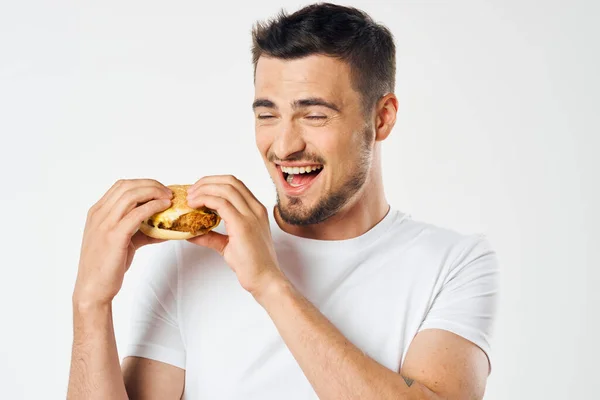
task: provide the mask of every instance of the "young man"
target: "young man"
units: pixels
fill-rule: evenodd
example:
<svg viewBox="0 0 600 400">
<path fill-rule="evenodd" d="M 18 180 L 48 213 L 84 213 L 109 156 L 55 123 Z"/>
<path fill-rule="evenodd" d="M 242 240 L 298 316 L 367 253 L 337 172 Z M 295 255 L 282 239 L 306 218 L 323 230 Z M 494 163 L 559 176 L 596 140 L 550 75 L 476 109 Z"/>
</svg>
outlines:
<svg viewBox="0 0 600 400">
<path fill-rule="evenodd" d="M 389 206 L 385 198 L 381 170 L 381 144 L 394 127 L 398 104 L 394 95 L 395 49 L 391 33 L 359 10 L 328 4 L 313 5 L 254 29 L 254 40 L 256 143 L 277 190 L 277 206 L 267 210 L 238 179 L 230 176 L 202 177 L 187 193 L 190 207 L 206 206 L 217 210 L 228 229 L 184 241 L 172 241 L 159 245 L 151 266 L 147 265 L 134 313 L 133 336 L 121 369 L 115 343 L 110 306 L 138 247 L 155 242 L 136 231 L 141 221 L 170 205 L 171 190 L 153 180 L 118 181 L 90 211 L 84 236 L 79 271 L 74 293 L 74 342 L 68 398 L 74 399 L 318 399 L 481 399 L 489 372 L 489 337 L 494 318 L 497 292 L 497 258 L 483 237 L 467 236 L 415 221 Z"/>
</svg>

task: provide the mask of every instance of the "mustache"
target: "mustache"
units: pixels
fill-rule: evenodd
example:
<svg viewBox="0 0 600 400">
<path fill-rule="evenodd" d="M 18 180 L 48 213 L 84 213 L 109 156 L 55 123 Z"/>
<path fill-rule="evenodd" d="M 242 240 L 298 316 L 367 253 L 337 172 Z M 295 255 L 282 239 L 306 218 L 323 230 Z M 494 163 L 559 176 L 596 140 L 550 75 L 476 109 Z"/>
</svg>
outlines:
<svg viewBox="0 0 600 400">
<path fill-rule="evenodd" d="M 267 157 L 268 161 L 273 162 L 287 162 L 298 161 L 311 162 L 317 164 L 325 164 L 325 160 L 321 157 L 317 155 L 304 152 L 298 152 L 290 155 L 286 158 L 282 159 L 276 156 L 273 152 L 268 152 Z"/>
</svg>

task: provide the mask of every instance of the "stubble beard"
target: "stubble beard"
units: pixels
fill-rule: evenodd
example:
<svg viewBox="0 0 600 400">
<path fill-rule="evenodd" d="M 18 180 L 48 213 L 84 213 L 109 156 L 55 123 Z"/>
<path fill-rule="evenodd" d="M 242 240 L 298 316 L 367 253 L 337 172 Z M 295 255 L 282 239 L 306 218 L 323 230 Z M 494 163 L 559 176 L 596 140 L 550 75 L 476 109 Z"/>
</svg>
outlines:
<svg viewBox="0 0 600 400">
<path fill-rule="evenodd" d="M 287 205 L 282 205 L 281 199 L 277 190 L 277 201 L 276 208 L 279 215 L 285 223 L 293 225 L 312 225 L 320 223 L 335 215 L 346 205 L 347 205 L 357 192 L 364 186 L 368 176 L 371 165 L 373 152 L 371 143 L 373 139 L 373 131 L 368 127 L 364 127 L 362 134 L 363 139 L 359 153 L 357 165 L 352 174 L 337 190 L 323 194 L 316 205 L 309 209 L 303 202 L 301 198 L 295 197 L 287 196 Z"/>
</svg>

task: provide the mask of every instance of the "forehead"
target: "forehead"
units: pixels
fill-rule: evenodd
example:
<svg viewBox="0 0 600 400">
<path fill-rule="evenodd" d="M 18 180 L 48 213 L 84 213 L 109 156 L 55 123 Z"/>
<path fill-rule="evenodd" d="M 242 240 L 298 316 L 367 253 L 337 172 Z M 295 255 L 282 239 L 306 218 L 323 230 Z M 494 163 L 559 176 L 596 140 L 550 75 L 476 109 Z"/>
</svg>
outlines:
<svg viewBox="0 0 600 400">
<path fill-rule="evenodd" d="M 286 60 L 261 56 L 257 63 L 255 81 L 255 98 L 269 97 L 290 99 L 305 96 L 318 96 L 334 101 L 346 102 L 356 95 L 351 85 L 350 67 L 345 61 L 322 55 L 312 55 L 298 59 Z"/>
</svg>

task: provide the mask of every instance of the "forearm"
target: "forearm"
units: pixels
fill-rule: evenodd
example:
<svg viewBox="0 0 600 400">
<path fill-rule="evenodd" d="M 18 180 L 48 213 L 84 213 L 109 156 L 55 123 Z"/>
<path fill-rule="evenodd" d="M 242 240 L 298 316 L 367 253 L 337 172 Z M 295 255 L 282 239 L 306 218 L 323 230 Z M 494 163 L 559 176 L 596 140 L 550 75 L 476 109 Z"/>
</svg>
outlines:
<svg viewBox="0 0 600 400">
<path fill-rule="evenodd" d="M 318 395 L 320 399 L 438 399 L 436 395 L 425 386 L 406 378 L 376 362 L 347 340 L 337 328 L 287 282 L 278 281 L 270 286 L 257 300 L 267 311 L 285 342 Z"/>
<path fill-rule="evenodd" d="M 73 341 L 71 365 L 67 398 L 71 400 L 82 399 L 128 399 L 122 374 L 117 351 L 112 318 L 112 310 L 110 305 L 99 307 L 82 307 L 74 302 L 73 315 L 74 334 Z"/>
</svg>

